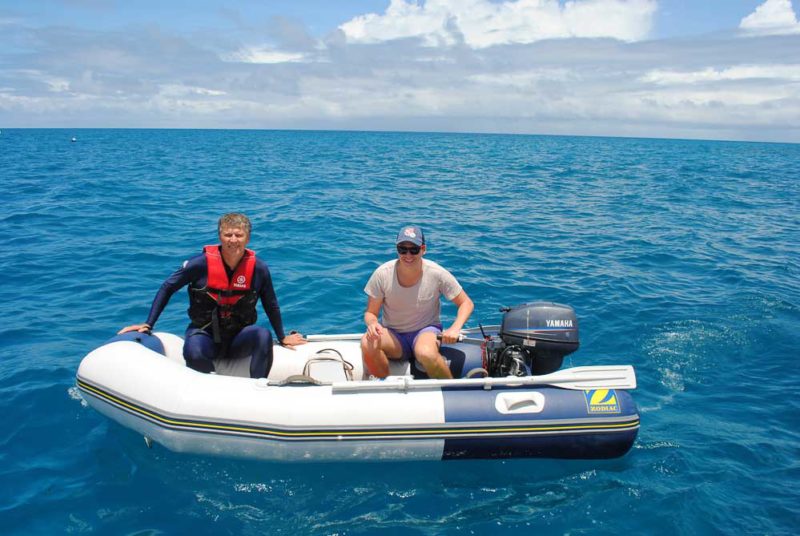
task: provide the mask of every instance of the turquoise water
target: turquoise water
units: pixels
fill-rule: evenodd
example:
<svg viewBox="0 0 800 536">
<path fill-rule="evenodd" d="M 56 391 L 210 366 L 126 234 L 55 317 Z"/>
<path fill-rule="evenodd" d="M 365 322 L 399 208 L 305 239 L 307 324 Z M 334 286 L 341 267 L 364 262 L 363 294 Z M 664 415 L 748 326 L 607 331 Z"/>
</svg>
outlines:
<svg viewBox="0 0 800 536">
<path fill-rule="evenodd" d="M 256 534 L 481 533 L 595 534 L 628 532 L 791 534 L 800 526 L 800 395 L 796 360 L 800 346 L 800 145 L 628 139 L 436 134 L 247 131 L 87 130 L 3 130 L 1 134 L 0 277 L 6 301 L 0 332 L 0 524 L 3 533 L 177 534 L 182 533 Z M 148 450 L 141 438 L 82 405 L 73 384 L 80 358 L 124 325 L 144 320 L 158 285 L 185 259 L 215 240 L 215 218 L 232 210 L 247 212 L 255 223 L 251 246 L 270 263 L 286 326 L 310 334 L 360 331 L 365 297 L 361 290 L 375 265 L 392 257 L 394 233 L 407 221 L 425 226 L 430 258 L 451 269 L 477 305 L 469 325 L 498 323 L 497 307 L 542 299 L 572 304 L 581 322 L 581 347 L 565 364 L 634 364 L 643 426 L 634 448 L 622 459 L 607 461 L 510 460 L 364 465 L 283 465 L 174 454 L 158 446 Z M 185 324 L 185 294 L 175 295 L 157 329 L 181 333 Z M 444 306 L 445 319 L 453 319 L 454 308 Z"/>
</svg>

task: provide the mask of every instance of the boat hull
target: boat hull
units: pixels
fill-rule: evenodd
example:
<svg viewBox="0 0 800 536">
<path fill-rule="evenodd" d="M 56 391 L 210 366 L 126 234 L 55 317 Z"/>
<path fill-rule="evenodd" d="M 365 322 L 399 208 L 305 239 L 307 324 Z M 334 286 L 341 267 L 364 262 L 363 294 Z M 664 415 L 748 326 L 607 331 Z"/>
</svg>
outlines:
<svg viewBox="0 0 800 536">
<path fill-rule="evenodd" d="M 384 382 L 357 382 L 359 389 L 342 389 L 343 382 L 277 384 L 272 371 L 269 380 L 198 373 L 186 367 L 175 353 L 181 339 L 162 335 L 166 356 L 134 341 L 116 341 L 102 346 L 85 357 L 78 370 L 77 385 L 88 404 L 107 417 L 173 451 L 279 461 L 382 461 L 530 457 L 591 459 L 623 456 L 631 447 L 639 429 L 639 415 L 628 391 L 617 389 L 576 390 L 545 386 L 465 386 L 427 380 L 407 380 L 409 388 L 387 389 Z M 284 378 L 305 370 L 318 352 L 334 349 L 352 363 L 352 380 L 363 379 L 357 340 L 328 340 L 306 345 L 295 352 L 276 346 L 276 364 Z"/>
</svg>

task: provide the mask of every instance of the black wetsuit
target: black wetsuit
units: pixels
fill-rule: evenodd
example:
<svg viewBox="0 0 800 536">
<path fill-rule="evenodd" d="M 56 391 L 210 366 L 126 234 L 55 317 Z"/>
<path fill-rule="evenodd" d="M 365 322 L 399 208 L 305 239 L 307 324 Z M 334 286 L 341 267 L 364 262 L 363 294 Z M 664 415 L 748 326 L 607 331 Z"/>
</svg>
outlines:
<svg viewBox="0 0 800 536">
<path fill-rule="evenodd" d="M 214 370 L 212 359 L 236 359 L 251 354 L 250 377 L 266 377 L 272 365 L 272 335 L 268 329 L 254 325 L 247 326 L 235 333 L 225 333 L 219 343 L 215 343 L 211 328 L 190 324 L 185 333 L 184 357 L 188 366 L 202 372 L 210 372 Z M 206 286 L 208 275 L 208 268 L 205 254 L 199 254 L 185 262 L 183 266 L 168 277 L 161 286 L 153 302 L 146 322 L 152 328 L 173 294 L 183 287 L 191 283 L 193 288 L 202 288 Z M 257 294 L 279 341 L 285 337 L 279 306 L 272 283 L 270 272 L 265 262 L 256 257 L 251 287 Z M 235 271 L 225 266 L 228 277 Z"/>
</svg>

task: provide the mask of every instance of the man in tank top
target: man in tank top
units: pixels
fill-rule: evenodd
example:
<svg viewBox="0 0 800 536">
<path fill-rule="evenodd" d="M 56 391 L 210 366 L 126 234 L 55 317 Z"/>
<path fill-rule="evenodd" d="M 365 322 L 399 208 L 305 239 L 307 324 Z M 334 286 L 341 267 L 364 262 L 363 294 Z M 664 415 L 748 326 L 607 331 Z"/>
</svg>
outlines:
<svg viewBox="0 0 800 536">
<path fill-rule="evenodd" d="M 367 330 L 361 341 L 362 356 L 368 371 L 375 377 L 386 377 L 389 372 L 389 359 L 419 360 L 430 378 L 451 378 L 452 374 L 439 351 L 438 334 L 445 343 L 456 342 L 461 330 L 475 307 L 473 303 L 452 274 L 436 263 L 423 258 L 426 252 L 425 238 L 421 227 L 409 225 L 401 228 L 396 240 L 398 258 L 387 262 L 377 268 L 364 288 L 368 301 L 364 317 Z M 443 331 L 440 319 L 440 298 L 443 295 L 458 307 L 456 317 L 450 327 Z M 378 318 L 382 312 L 382 323 Z"/>
</svg>

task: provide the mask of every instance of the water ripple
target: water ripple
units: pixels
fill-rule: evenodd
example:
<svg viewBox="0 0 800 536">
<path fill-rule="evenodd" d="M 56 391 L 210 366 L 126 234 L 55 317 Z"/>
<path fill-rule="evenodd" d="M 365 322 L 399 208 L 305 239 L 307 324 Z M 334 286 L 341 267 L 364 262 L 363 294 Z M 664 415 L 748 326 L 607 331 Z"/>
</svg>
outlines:
<svg viewBox="0 0 800 536">
<path fill-rule="evenodd" d="M 4 129 L 0 145 L 5 197 L 0 213 L 0 272 L 9 300 L 0 333 L 0 398 L 7 425 L 1 437 L 0 514 L 6 532 L 174 533 L 178 532 L 364 534 L 377 531 L 432 534 L 543 531 L 547 533 L 650 532 L 655 525 L 667 533 L 790 533 L 798 518 L 800 388 L 793 373 L 800 341 L 800 190 L 794 170 L 800 158 L 798 145 L 561 137 L 335 132 L 85 130 L 70 144 L 71 131 Z M 363 286 L 374 267 L 393 256 L 393 233 L 408 221 L 425 226 L 431 258 L 452 270 L 477 305 L 471 323 L 498 324 L 498 306 L 542 299 L 572 304 L 579 315 L 582 348 L 567 360 L 570 365 L 632 363 L 637 369 L 642 427 L 636 446 L 624 459 L 607 462 L 510 461 L 383 465 L 361 468 L 321 465 L 292 467 L 186 456 L 144 447 L 142 440 L 85 407 L 72 389 L 79 358 L 122 326 L 143 319 L 159 283 L 185 259 L 214 241 L 218 214 L 234 210 L 248 213 L 255 224 L 251 245 L 270 265 L 287 327 L 308 332 L 348 332 L 362 330 Z M 185 323 L 185 294 L 180 293 L 164 313 L 158 328 L 181 333 Z M 444 305 L 445 319 L 454 316 L 453 306 Z"/>
</svg>

